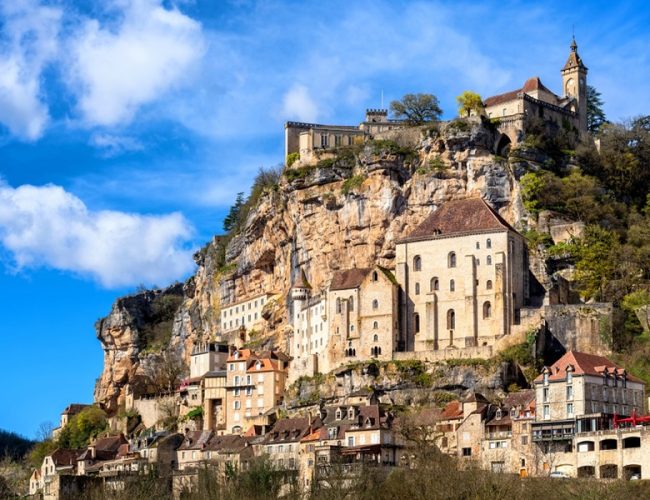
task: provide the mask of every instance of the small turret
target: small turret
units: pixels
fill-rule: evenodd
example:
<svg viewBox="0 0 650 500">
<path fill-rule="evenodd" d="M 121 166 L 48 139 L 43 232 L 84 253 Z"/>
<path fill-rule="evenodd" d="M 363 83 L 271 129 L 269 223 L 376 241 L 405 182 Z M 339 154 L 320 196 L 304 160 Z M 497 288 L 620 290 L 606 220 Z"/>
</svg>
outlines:
<svg viewBox="0 0 650 500">
<path fill-rule="evenodd" d="M 303 271 L 300 271 L 299 275 L 291 290 L 291 296 L 293 301 L 303 301 L 307 299 L 311 286 L 308 282 L 305 275 Z"/>
<path fill-rule="evenodd" d="M 365 121 L 370 123 L 387 122 L 388 120 L 388 109 L 366 109 L 366 117 Z"/>
</svg>

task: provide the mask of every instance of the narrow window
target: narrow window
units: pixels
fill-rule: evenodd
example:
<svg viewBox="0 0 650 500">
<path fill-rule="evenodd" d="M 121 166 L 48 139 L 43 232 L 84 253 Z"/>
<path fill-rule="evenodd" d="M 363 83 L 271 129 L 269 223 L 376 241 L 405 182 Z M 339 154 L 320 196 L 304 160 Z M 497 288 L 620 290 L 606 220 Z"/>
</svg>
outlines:
<svg viewBox="0 0 650 500">
<path fill-rule="evenodd" d="M 489 301 L 485 301 L 483 305 L 483 318 L 486 319 L 491 317 L 491 304 Z"/>
<path fill-rule="evenodd" d="M 373 329 L 378 329 L 378 322 L 376 321 L 374 322 L 373 323 Z"/>
<path fill-rule="evenodd" d="M 448 267 L 451 268 L 455 268 L 456 266 L 456 256 L 455 252 L 450 252 L 448 255 Z"/>
<path fill-rule="evenodd" d="M 492 282 L 491 280 L 487 280 L 486 285 L 486 289 L 491 290 L 492 288 Z"/>
<path fill-rule="evenodd" d="M 421 257 L 418 255 L 416 255 L 413 260 L 413 263 L 414 271 L 420 271 L 421 269 Z"/>
<path fill-rule="evenodd" d="M 455 329 L 455 313 L 453 309 L 449 309 L 447 313 L 447 329 L 451 330 Z"/>
<path fill-rule="evenodd" d="M 373 300 L 372 304 L 372 308 L 376 310 L 379 307 L 378 300 L 374 299 L 376 300 Z"/>
<path fill-rule="evenodd" d="M 439 290 L 439 281 L 437 277 L 435 277 L 431 279 L 430 284 L 430 290 L 431 292 Z"/>
<path fill-rule="evenodd" d="M 487 256 L 486 259 L 486 264 L 489 265 L 487 266 L 492 265 L 492 258 L 491 256 Z"/>
<path fill-rule="evenodd" d="M 354 300 L 352 296 L 350 296 L 349 299 L 349 310 L 350 312 L 354 311 Z"/>
<path fill-rule="evenodd" d="M 415 295 L 419 295 L 420 293 L 420 285 L 419 283 L 415 283 Z"/>
<path fill-rule="evenodd" d="M 340 314 L 342 311 L 341 304 L 341 300 L 342 299 L 338 298 L 336 300 L 336 312 Z"/>
<path fill-rule="evenodd" d="M 377 280 L 378 282 L 378 273 L 375 271 L 373 271 L 372 276 L 372 281 L 376 282 Z"/>
<path fill-rule="evenodd" d="M 378 342 L 378 336 L 376 333 L 373 337 L 373 341 L 376 342 Z"/>
<path fill-rule="evenodd" d="M 480 249 L 480 242 L 477 241 L 476 244 L 476 249 Z"/>
<path fill-rule="evenodd" d="M 452 292 L 456 291 L 455 290 L 455 281 L 452 279 L 451 281 L 450 279 L 449 290 Z"/>
<path fill-rule="evenodd" d="M 491 245 L 491 239 L 488 238 L 486 241 L 486 248 L 490 249 L 492 248 Z"/>
<path fill-rule="evenodd" d="M 418 333 L 420 330 L 420 318 L 418 313 L 415 313 L 414 318 L 415 329 L 415 333 Z"/>
</svg>

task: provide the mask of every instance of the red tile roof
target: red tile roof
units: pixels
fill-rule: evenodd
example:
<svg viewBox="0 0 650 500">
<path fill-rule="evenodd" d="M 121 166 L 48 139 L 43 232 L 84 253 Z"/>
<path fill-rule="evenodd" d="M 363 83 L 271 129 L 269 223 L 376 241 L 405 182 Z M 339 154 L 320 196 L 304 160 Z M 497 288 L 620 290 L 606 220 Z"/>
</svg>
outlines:
<svg viewBox="0 0 650 500">
<path fill-rule="evenodd" d="M 68 449 L 58 448 L 50 455 L 53 462 L 56 466 L 63 466 L 72 465 L 76 464 L 77 458 L 79 456 L 83 453 L 83 450 L 75 449 Z"/>
<path fill-rule="evenodd" d="M 566 376 L 567 367 L 572 366 L 574 375 L 585 375 L 602 376 L 605 371 L 621 375 L 625 373 L 625 369 L 614 364 L 611 360 L 602 356 L 575 351 L 569 351 L 550 367 L 549 381 L 555 381 L 564 380 Z M 626 379 L 635 382 L 644 383 L 643 381 L 631 375 L 626 373 Z M 544 376 L 541 373 L 534 381 L 539 382 L 543 381 Z"/>
<path fill-rule="evenodd" d="M 486 107 L 490 107 L 514 100 L 518 98 L 519 94 L 531 92 L 537 90 L 542 90 L 553 94 L 553 92 L 543 85 L 539 77 L 535 76 L 527 79 L 522 88 L 486 98 L 483 105 Z"/>
<path fill-rule="evenodd" d="M 421 240 L 443 236 L 459 235 L 476 232 L 486 232 L 490 231 L 497 232 L 507 230 L 516 232 L 506 221 L 481 198 L 468 198 L 460 200 L 456 200 L 445 203 L 432 213 L 413 231 L 402 241 Z"/>
</svg>

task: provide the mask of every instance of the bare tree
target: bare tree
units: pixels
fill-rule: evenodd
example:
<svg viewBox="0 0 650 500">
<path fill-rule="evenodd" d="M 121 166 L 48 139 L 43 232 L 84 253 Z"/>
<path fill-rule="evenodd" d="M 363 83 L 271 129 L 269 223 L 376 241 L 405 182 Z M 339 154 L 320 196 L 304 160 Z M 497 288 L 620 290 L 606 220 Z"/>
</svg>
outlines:
<svg viewBox="0 0 650 500">
<path fill-rule="evenodd" d="M 150 356 L 144 369 L 145 375 L 157 395 L 168 394 L 173 393 L 186 373 L 186 369 L 180 357 L 169 350 L 162 351 L 162 353 Z"/>
</svg>

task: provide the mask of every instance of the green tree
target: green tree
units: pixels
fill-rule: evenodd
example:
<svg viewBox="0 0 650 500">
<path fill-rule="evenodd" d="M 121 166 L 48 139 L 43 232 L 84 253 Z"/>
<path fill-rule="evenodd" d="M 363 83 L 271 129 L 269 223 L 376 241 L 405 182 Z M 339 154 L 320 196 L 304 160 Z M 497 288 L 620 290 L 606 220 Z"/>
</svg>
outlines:
<svg viewBox="0 0 650 500">
<path fill-rule="evenodd" d="M 235 202 L 231 207 L 228 214 L 224 220 L 223 227 L 226 232 L 230 232 L 230 231 L 239 227 L 240 223 L 240 215 L 243 207 L 245 203 L 244 194 L 243 192 L 238 192 Z"/>
<path fill-rule="evenodd" d="M 592 133 L 598 132 L 601 126 L 607 122 L 605 114 L 602 108 L 604 104 L 601 98 L 601 95 L 595 87 L 588 85 L 586 94 L 587 100 L 587 128 Z"/>
<path fill-rule="evenodd" d="M 419 125 L 439 119 L 442 113 L 437 97 L 432 94 L 419 93 L 417 94 L 407 94 L 400 100 L 391 101 L 390 108 L 395 118 L 404 119 L 409 125 Z"/>
<path fill-rule="evenodd" d="M 61 448 L 75 449 L 82 448 L 88 445 L 91 438 L 95 437 L 107 428 L 107 418 L 105 412 L 98 407 L 92 406 L 83 409 L 80 413 L 71 418 L 67 425 L 62 429 L 57 441 L 57 446 Z"/>
<path fill-rule="evenodd" d="M 584 237 L 577 244 L 577 257 L 576 268 L 577 276 L 582 292 L 586 299 L 605 300 L 608 284 L 614 279 L 617 268 L 617 257 L 619 253 L 620 244 L 617 235 L 613 232 L 596 225 L 590 225 L 585 228 Z"/>
<path fill-rule="evenodd" d="M 459 116 L 469 116 L 473 110 L 477 115 L 481 115 L 484 111 L 484 107 L 482 99 L 480 95 L 471 91 L 463 91 L 460 95 L 455 98 L 458 104 L 458 108 Z"/>
</svg>

